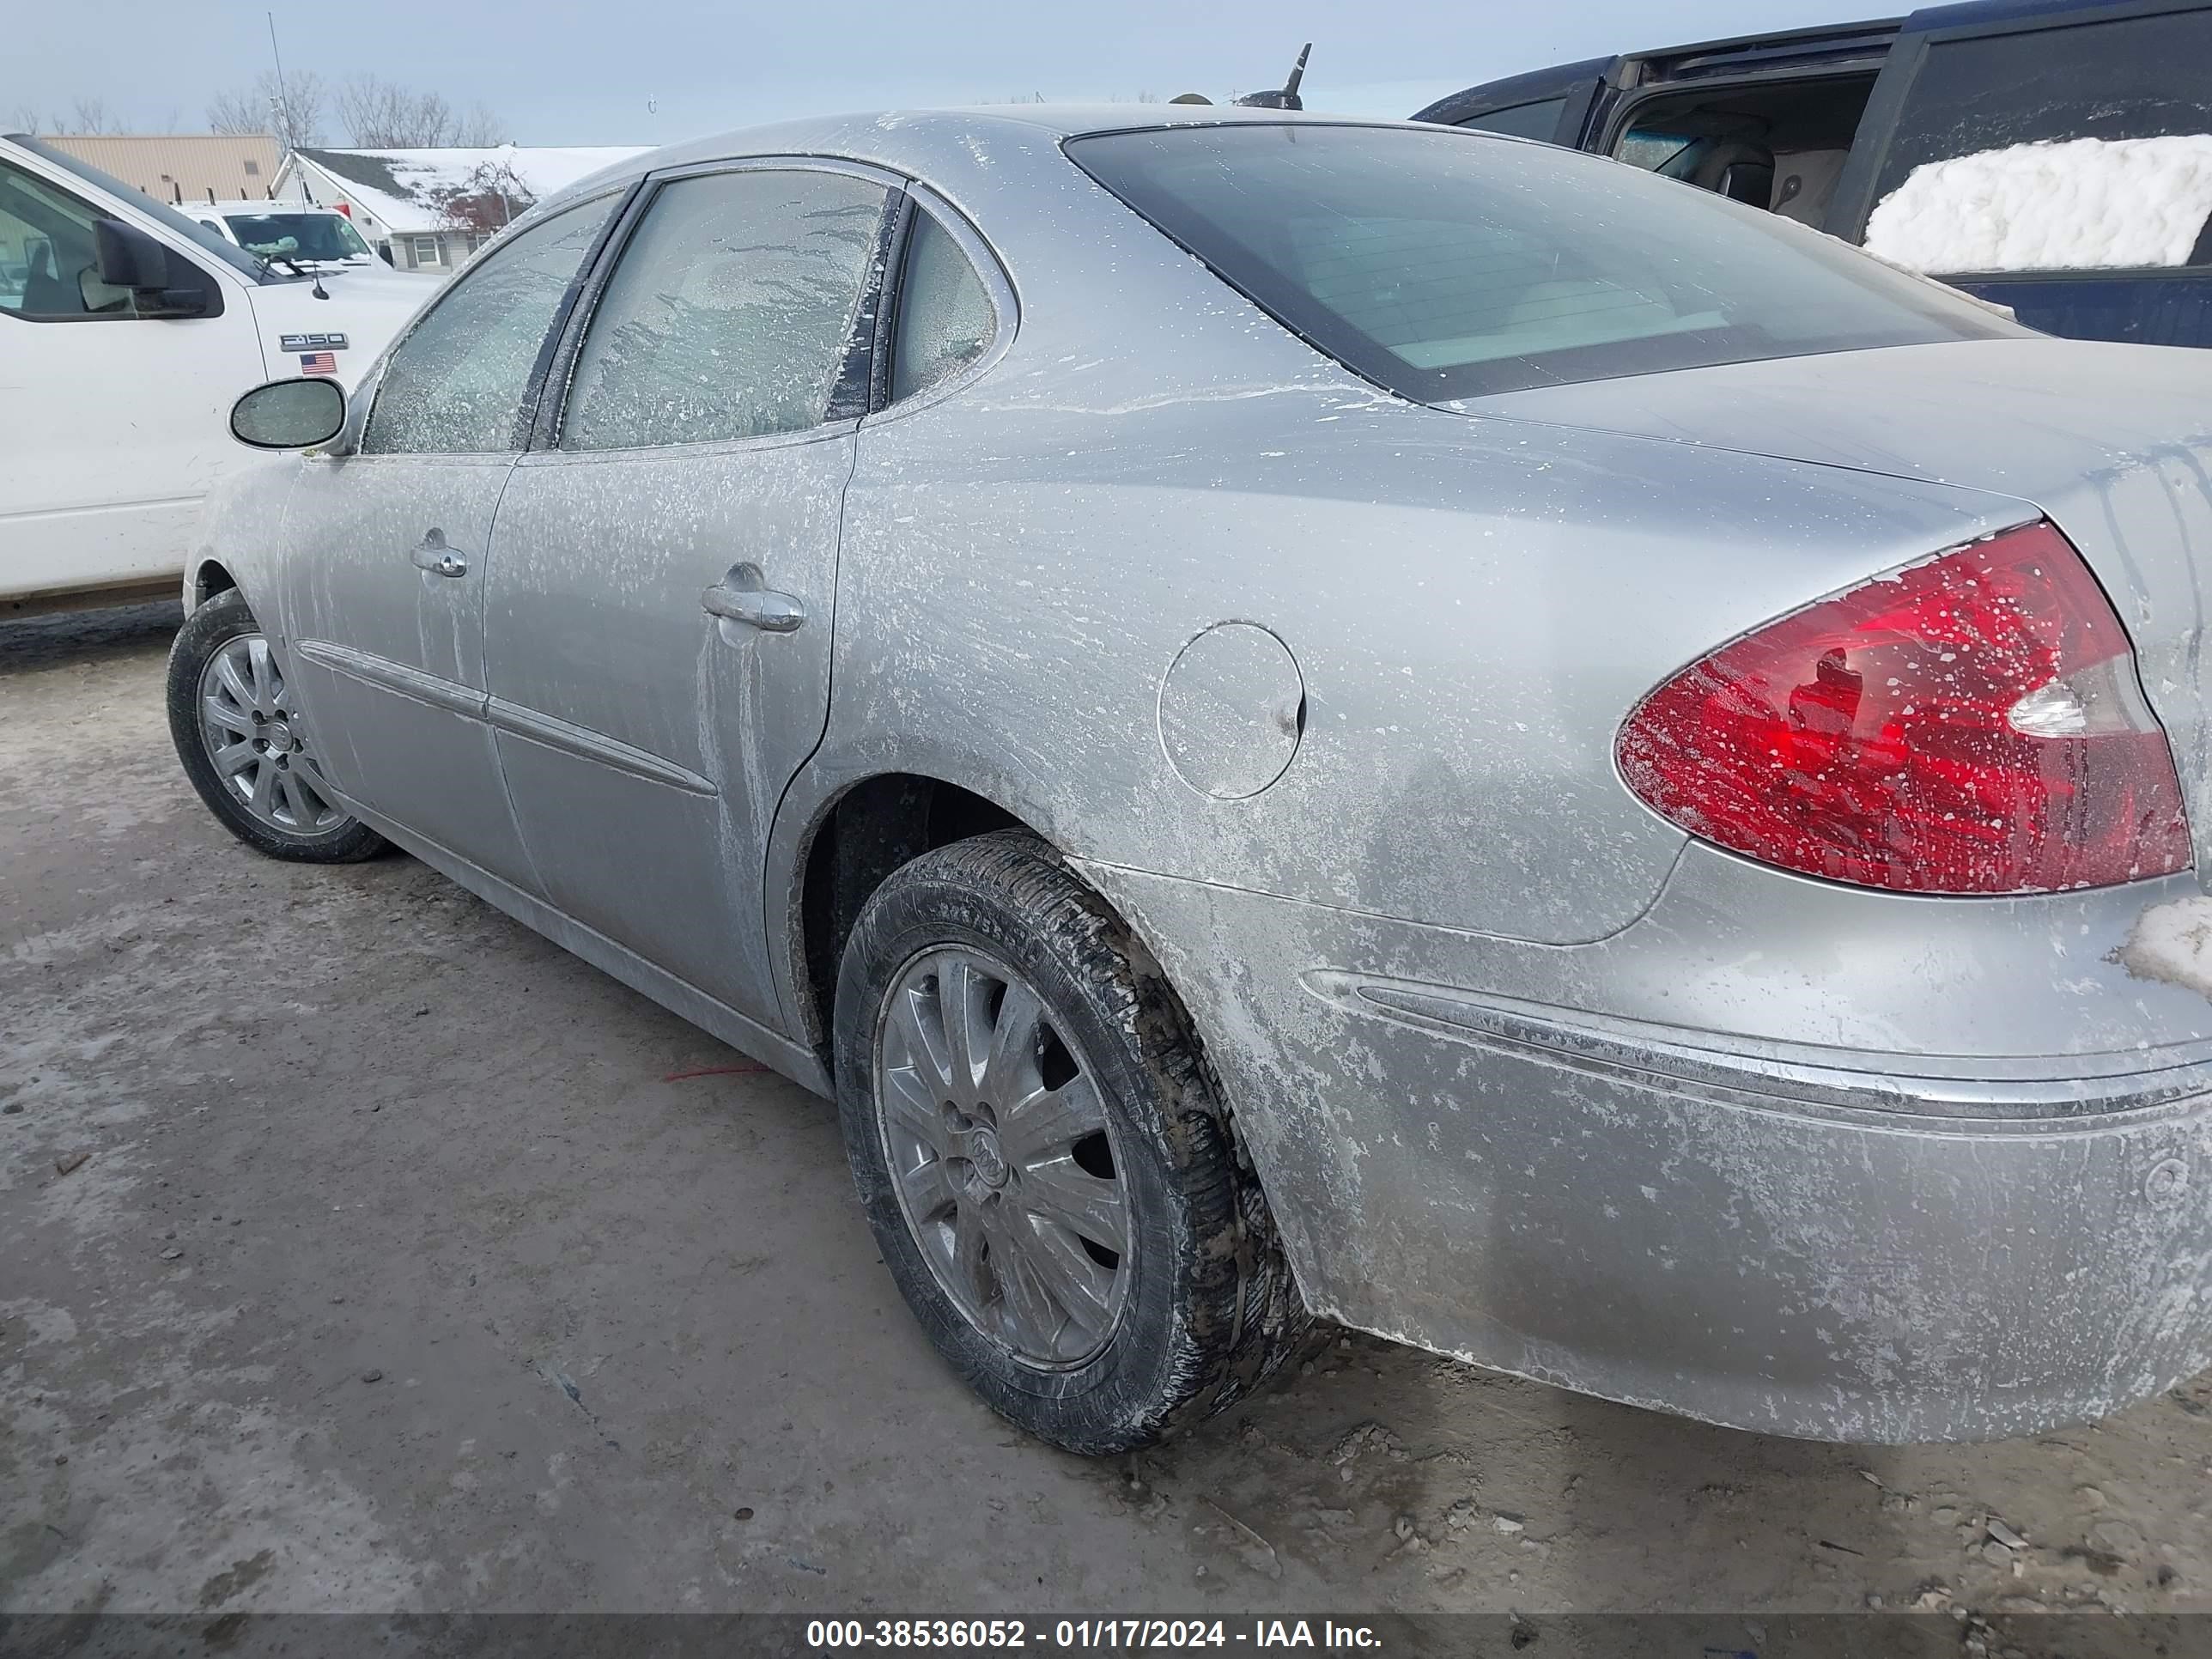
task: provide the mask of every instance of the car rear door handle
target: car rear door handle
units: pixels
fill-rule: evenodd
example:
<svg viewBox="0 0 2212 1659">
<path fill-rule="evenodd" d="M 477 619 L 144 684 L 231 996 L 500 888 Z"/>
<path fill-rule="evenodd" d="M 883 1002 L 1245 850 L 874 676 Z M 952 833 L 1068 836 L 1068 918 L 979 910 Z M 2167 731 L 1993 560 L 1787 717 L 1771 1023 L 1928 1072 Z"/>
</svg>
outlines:
<svg viewBox="0 0 2212 1659">
<path fill-rule="evenodd" d="M 459 578 L 467 574 L 468 564 L 465 556 L 447 545 L 441 530 L 434 527 L 427 532 L 423 540 L 411 550 L 411 561 L 417 568 L 447 578 Z"/>
<path fill-rule="evenodd" d="M 773 633 L 788 633 L 801 626 L 806 617 L 805 605 L 793 595 L 766 588 L 763 572 L 756 563 L 745 562 L 733 566 L 723 580 L 706 589 L 702 595 L 702 608 L 713 617 Z"/>
</svg>

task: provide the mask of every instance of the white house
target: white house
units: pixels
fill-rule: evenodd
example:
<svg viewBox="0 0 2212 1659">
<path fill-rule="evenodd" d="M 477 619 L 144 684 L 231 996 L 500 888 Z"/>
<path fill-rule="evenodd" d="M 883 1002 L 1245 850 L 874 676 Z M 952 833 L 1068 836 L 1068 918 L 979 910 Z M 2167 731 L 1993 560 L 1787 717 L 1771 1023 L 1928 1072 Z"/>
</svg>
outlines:
<svg viewBox="0 0 2212 1659">
<path fill-rule="evenodd" d="M 387 250 L 396 268 L 448 273 L 527 206 L 611 164 L 638 154 L 643 147 L 504 147 L 381 149 L 300 149 L 284 156 L 272 194 L 280 200 L 310 202 L 345 211 L 370 246 Z"/>
</svg>

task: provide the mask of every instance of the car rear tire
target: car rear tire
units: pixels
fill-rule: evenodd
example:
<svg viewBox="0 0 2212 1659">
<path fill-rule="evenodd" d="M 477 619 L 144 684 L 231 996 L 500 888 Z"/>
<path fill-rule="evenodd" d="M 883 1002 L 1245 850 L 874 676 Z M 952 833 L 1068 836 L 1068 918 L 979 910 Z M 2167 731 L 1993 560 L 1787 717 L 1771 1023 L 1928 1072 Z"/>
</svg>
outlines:
<svg viewBox="0 0 2212 1659">
<path fill-rule="evenodd" d="M 870 897 L 841 958 L 833 1035 L 841 1121 L 855 1182 L 886 1265 L 933 1345 L 987 1404 L 1032 1434 L 1080 1455 L 1121 1453 L 1176 1434 L 1243 1396 L 1281 1364 L 1310 1324 L 1257 1180 L 1243 1159 L 1183 1012 L 1158 966 L 1119 918 L 1033 835 L 1006 830 L 945 846 L 900 868 Z"/>
<path fill-rule="evenodd" d="M 349 813 L 326 788 L 310 733 L 290 696 L 283 672 L 242 592 L 232 588 L 197 608 L 188 617 L 173 644 L 167 675 L 167 709 L 173 742 L 188 780 L 216 818 L 244 843 L 272 858 L 315 863 L 353 862 L 374 856 L 389 843 Z"/>
</svg>

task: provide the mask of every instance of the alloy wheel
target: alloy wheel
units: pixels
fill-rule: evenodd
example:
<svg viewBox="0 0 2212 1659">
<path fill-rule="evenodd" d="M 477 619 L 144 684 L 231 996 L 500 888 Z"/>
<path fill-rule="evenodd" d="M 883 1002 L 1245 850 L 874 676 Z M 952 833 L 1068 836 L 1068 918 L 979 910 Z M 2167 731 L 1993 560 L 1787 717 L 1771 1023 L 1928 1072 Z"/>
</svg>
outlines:
<svg viewBox="0 0 2212 1659">
<path fill-rule="evenodd" d="M 1007 965 L 969 947 L 943 947 L 918 955 L 897 976 L 880 1016 L 875 1052 L 875 1101 L 888 1165 L 903 1216 L 939 1286 L 969 1322 L 1026 1364 L 1043 1370 L 1074 1368 L 1098 1352 L 1112 1333 L 1128 1291 L 1131 1220 L 1121 1164 L 1096 1076 L 1034 989 Z"/>
<path fill-rule="evenodd" d="M 200 735 L 219 780 L 254 818 L 295 836 L 322 834 L 340 826 L 350 816 L 331 799 L 317 761 L 308 751 L 307 734 L 264 635 L 257 633 L 234 636 L 215 651 L 202 671 L 198 690 Z"/>
</svg>

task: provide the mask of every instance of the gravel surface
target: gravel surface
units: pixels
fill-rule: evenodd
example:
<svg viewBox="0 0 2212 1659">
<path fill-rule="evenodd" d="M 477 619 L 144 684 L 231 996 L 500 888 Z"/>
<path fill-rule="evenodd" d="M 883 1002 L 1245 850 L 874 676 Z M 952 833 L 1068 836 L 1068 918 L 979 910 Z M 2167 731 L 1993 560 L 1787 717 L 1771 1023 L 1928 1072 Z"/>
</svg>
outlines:
<svg viewBox="0 0 2212 1659">
<path fill-rule="evenodd" d="M 2078 1605 L 2163 1613 L 2212 1607 L 2212 1378 L 2093 1426 L 2004 1444 L 1897 1449 L 1817 1446 L 1712 1429 L 1479 1372 L 1361 1337 L 1323 1336 L 1299 1375 L 1182 1441 L 1138 1457 L 1089 1464 L 1031 1443 L 985 1412 L 939 1366 L 899 1304 L 855 1207 L 830 1109 L 401 857 L 327 870 L 262 861 L 221 833 L 190 793 L 171 754 L 159 694 L 173 607 L 0 624 L 0 1611 L 732 1609 L 946 1614 L 1083 1605 L 1097 1613 L 1322 1609 L 1802 1611 L 1925 1607 L 2002 1613 Z"/>
</svg>

